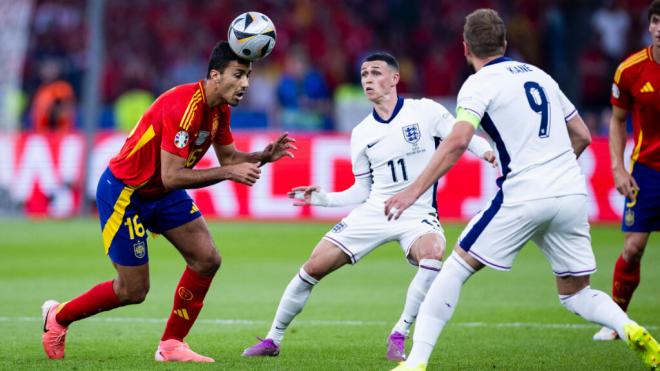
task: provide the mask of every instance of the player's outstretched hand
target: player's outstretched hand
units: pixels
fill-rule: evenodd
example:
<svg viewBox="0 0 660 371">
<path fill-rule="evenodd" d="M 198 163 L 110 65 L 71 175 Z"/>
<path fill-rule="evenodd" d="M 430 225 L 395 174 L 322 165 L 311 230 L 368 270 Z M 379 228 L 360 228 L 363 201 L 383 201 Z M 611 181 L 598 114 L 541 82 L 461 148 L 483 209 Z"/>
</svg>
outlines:
<svg viewBox="0 0 660 371">
<path fill-rule="evenodd" d="M 245 185 L 252 186 L 260 177 L 260 170 L 257 164 L 245 162 L 233 165 L 227 165 L 220 168 L 228 172 L 228 179 Z"/>
<path fill-rule="evenodd" d="M 312 204 L 312 197 L 314 192 L 320 192 L 320 187 L 316 186 L 298 186 L 300 187 L 295 187 L 286 195 L 290 198 L 295 200 L 293 206 L 303 206 Z"/>
<path fill-rule="evenodd" d="M 295 157 L 292 151 L 298 150 L 295 145 L 291 144 L 296 141 L 294 138 L 289 137 L 287 132 L 285 132 L 276 140 L 267 145 L 263 151 L 261 162 L 261 166 L 269 162 L 274 162 L 280 159 L 285 156 L 292 158 Z"/>
<path fill-rule="evenodd" d="M 639 187 L 632 175 L 622 168 L 613 170 L 614 181 L 617 191 L 621 194 L 630 199 L 634 197 L 639 190 Z"/>
<path fill-rule="evenodd" d="M 414 194 L 410 186 L 402 191 L 399 192 L 387 200 L 385 201 L 385 205 L 384 212 L 387 217 L 388 221 L 393 219 L 397 220 L 405 210 L 415 202 L 417 198 Z"/>
<path fill-rule="evenodd" d="M 489 163 L 494 167 L 497 167 L 497 158 L 494 152 L 489 150 L 489 151 L 484 152 L 483 157 L 483 159 Z"/>
</svg>

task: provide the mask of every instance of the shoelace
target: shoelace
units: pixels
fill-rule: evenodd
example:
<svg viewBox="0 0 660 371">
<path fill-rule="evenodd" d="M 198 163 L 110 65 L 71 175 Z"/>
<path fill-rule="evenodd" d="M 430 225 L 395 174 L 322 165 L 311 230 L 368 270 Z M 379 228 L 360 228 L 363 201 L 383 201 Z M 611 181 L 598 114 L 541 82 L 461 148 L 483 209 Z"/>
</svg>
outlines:
<svg viewBox="0 0 660 371">
<path fill-rule="evenodd" d="M 66 335 L 66 333 L 62 333 L 62 334 L 50 339 L 49 343 L 52 345 L 59 345 L 64 343 Z"/>
</svg>

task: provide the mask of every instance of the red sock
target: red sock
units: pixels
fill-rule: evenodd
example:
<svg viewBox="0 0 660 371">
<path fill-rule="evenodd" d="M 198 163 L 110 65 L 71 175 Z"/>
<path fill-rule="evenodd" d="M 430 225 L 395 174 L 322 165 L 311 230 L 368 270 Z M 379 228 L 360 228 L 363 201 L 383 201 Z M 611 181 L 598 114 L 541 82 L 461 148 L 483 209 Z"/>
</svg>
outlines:
<svg viewBox="0 0 660 371">
<path fill-rule="evenodd" d="M 72 322 L 89 317 L 98 313 L 116 308 L 121 305 L 113 288 L 113 281 L 111 280 L 99 284 L 95 286 L 87 292 L 67 302 L 62 304 L 57 312 L 56 317 L 57 322 L 63 326 L 67 326 Z"/>
<path fill-rule="evenodd" d="M 183 340 L 190 330 L 203 306 L 203 301 L 214 276 L 203 276 L 186 267 L 177 287 L 175 292 L 173 310 L 169 318 L 161 340 L 175 339 L 183 342 Z"/>
<path fill-rule="evenodd" d="M 615 302 L 625 311 L 626 311 L 632 296 L 640 281 L 640 263 L 630 263 L 625 261 L 621 254 L 616 262 L 613 277 L 613 285 L 612 296 Z"/>
</svg>

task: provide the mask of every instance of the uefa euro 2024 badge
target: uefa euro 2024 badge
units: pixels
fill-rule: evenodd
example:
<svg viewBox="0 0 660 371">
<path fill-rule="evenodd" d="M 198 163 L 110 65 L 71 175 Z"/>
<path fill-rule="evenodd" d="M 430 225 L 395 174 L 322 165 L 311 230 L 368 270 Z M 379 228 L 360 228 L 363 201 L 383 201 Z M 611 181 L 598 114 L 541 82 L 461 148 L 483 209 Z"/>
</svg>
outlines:
<svg viewBox="0 0 660 371">
<path fill-rule="evenodd" d="M 174 143 L 177 148 L 184 148 L 188 143 L 189 139 L 189 135 L 186 131 L 182 130 L 175 135 L 174 139 Z"/>
</svg>

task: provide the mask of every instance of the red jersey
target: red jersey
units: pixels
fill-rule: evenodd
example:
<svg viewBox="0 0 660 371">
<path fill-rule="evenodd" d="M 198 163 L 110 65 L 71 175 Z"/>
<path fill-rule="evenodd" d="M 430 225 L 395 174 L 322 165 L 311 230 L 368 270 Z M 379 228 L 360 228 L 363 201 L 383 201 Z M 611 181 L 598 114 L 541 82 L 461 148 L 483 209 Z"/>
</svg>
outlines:
<svg viewBox="0 0 660 371">
<path fill-rule="evenodd" d="M 177 86 L 162 94 L 147 110 L 127 138 L 120 152 L 108 164 L 113 175 L 129 186 L 136 187 L 139 194 L 149 197 L 159 197 L 167 193 L 161 178 L 161 149 L 186 159 L 185 168 L 193 168 L 208 150 L 212 143 L 227 145 L 233 143 L 233 137 L 230 130 L 230 107 L 226 104 L 212 108 L 207 105 L 203 81 Z"/>
<path fill-rule="evenodd" d="M 631 158 L 632 163 L 639 162 L 656 170 L 660 171 L 660 61 L 654 61 L 650 46 L 632 55 L 620 64 L 615 74 L 612 88 L 611 103 L 616 106 L 632 112 L 632 122 L 635 145 Z"/>
</svg>

